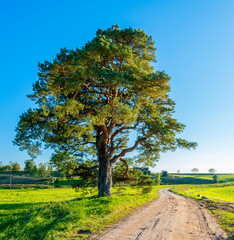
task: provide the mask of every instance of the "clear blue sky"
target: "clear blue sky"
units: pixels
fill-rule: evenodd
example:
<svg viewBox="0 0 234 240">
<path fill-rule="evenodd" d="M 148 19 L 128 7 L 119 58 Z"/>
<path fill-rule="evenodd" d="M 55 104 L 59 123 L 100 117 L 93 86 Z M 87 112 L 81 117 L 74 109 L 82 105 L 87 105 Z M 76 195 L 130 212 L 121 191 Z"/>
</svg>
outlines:
<svg viewBox="0 0 234 240">
<path fill-rule="evenodd" d="M 187 126 L 182 136 L 190 140 L 197 141 L 199 145 L 196 151 L 179 150 L 163 154 L 154 171 L 159 171 L 163 169 L 173 172 L 179 169 L 182 172 L 190 172 L 191 168 L 197 167 L 202 172 L 206 172 L 210 168 L 214 168 L 221 172 L 234 172 L 234 0 L 198 0 L 194 1 L 182 0 L 133 0 L 105 1 L 49 0 L 5 1 L 1 0 L 0 19 L 0 44 L 1 48 L 0 67 L 1 80 L 0 97 L 0 161 L 6 164 L 10 161 L 16 161 L 23 165 L 24 161 L 29 158 L 25 152 L 20 152 L 17 147 L 12 145 L 15 134 L 14 130 L 19 119 L 19 115 L 32 105 L 26 95 L 31 93 L 32 85 L 37 78 L 37 62 L 47 60 L 52 60 L 60 49 L 64 47 L 71 48 L 81 47 L 94 36 L 98 28 L 105 29 L 117 23 L 123 28 L 131 26 L 135 28 L 141 28 L 155 40 L 157 49 L 157 60 L 156 69 L 165 70 L 171 77 L 171 97 L 176 103 L 176 118 Z M 45 153 L 38 158 L 38 162 L 45 162 L 49 160 L 49 153 Z"/>
</svg>

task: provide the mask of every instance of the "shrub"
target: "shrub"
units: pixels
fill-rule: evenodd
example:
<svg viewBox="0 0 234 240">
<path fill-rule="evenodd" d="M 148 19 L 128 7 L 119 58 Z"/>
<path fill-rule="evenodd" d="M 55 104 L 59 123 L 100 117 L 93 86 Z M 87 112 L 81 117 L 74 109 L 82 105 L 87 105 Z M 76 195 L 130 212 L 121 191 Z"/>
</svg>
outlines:
<svg viewBox="0 0 234 240">
<path fill-rule="evenodd" d="M 168 176 L 168 172 L 165 170 L 163 170 L 162 173 L 162 177 L 167 177 Z"/>
<path fill-rule="evenodd" d="M 161 181 L 161 178 L 160 173 L 156 173 L 155 178 L 155 183 L 156 185 L 160 185 Z"/>
</svg>

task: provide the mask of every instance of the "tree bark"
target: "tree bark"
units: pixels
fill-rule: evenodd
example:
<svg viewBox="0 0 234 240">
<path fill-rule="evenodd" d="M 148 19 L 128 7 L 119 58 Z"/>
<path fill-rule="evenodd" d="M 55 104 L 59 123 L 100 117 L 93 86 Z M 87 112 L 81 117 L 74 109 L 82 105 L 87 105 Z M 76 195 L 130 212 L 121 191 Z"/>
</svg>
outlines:
<svg viewBox="0 0 234 240">
<path fill-rule="evenodd" d="M 107 196 L 111 196 L 112 192 L 112 165 L 108 151 L 108 138 L 103 137 L 102 139 L 103 135 L 97 140 L 100 140 L 99 144 L 97 144 L 99 166 L 98 179 L 98 197 Z"/>
<path fill-rule="evenodd" d="M 107 196 L 111 196 L 112 192 L 112 165 L 109 158 L 110 157 L 105 154 L 101 154 L 100 152 L 99 159 L 99 164 L 98 183 L 98 197 Z"/>
</svg>

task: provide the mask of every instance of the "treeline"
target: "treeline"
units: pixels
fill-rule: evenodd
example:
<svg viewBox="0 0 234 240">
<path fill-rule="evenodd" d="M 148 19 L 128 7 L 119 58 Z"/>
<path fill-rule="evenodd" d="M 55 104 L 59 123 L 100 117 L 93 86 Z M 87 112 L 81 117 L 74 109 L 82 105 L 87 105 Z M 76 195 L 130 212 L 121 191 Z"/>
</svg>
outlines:
<svg viewBox="0 0 234 240">
<path fill-rule="evenodd" d="M 22 170 L 20 164 L 16 162 L 11 162 L 7 165 L 4 165 L 0 164 L 0 172 L 23 172 L 30 175 L 30 176 L 37 177 L 48 177 L 52 175 L 53 171 L 53 169 L 52 164 L 49 163 L 45 164 L 41 163 L 37 166 L 34 162 L 33 160 L 26 160 L 24 163 L 24 167 Z"/>
</svg>

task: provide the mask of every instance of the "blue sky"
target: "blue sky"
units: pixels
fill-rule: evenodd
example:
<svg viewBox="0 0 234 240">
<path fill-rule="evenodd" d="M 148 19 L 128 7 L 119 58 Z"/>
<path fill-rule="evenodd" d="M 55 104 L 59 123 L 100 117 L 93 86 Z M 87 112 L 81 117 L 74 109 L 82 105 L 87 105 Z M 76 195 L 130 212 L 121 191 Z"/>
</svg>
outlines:
<svg viewBox="0 0 234 240">
<path fill-rule="evenodd" d="M 140 28 L 153 37 L 157 48 L 156 55 L 158 61 L 155 66 L 156 70 L 165 70 L 171 77 L 171 97 L 176 103 L 176 118 L 187 125 L 185 132 L 180 136 L 199 143 L 198 148 L 194 151 L 179 150 L 163 154 L 154 171 L 167 170 L 171 172 L 178 170 L 182 172 L 188 172 L 195 167 L 202 172 L 207 172 L 209 168 L 215 168 L 219 172 L 234 172 L 234 31 L 234 0 L 203 0 L 191 1 L 185 0 L 105 1 L 78 1 L 73 0 L 61 1 L 57 0 L 25 1 L 1 1 L 0 18 L 0 42 L 1 46 L 0 69 L 1 73 L 0 104 L 1 113 L 0 124 L 0 161 L 6 164 L 10 161 L 23 163 L 28 157 L 26 152 L 20 152 L 17 147 L 12 144 L 15 134 L 14 130 L 21 114 L 33 105 L 26 96 L 32 92 L 32 84 L 37 80 L 37 63 L 46 60 L 52 60 L 62 47 L 73 48 L 80 47 L 93 38 L 98 28 L 105 29 L 117 23 L 123 28 L 131 26 L 135 28 Z M 37 162 L 45 162 L 49 160 L 49 153 L 45 152 L 38 158 Z"/>
</svg>

